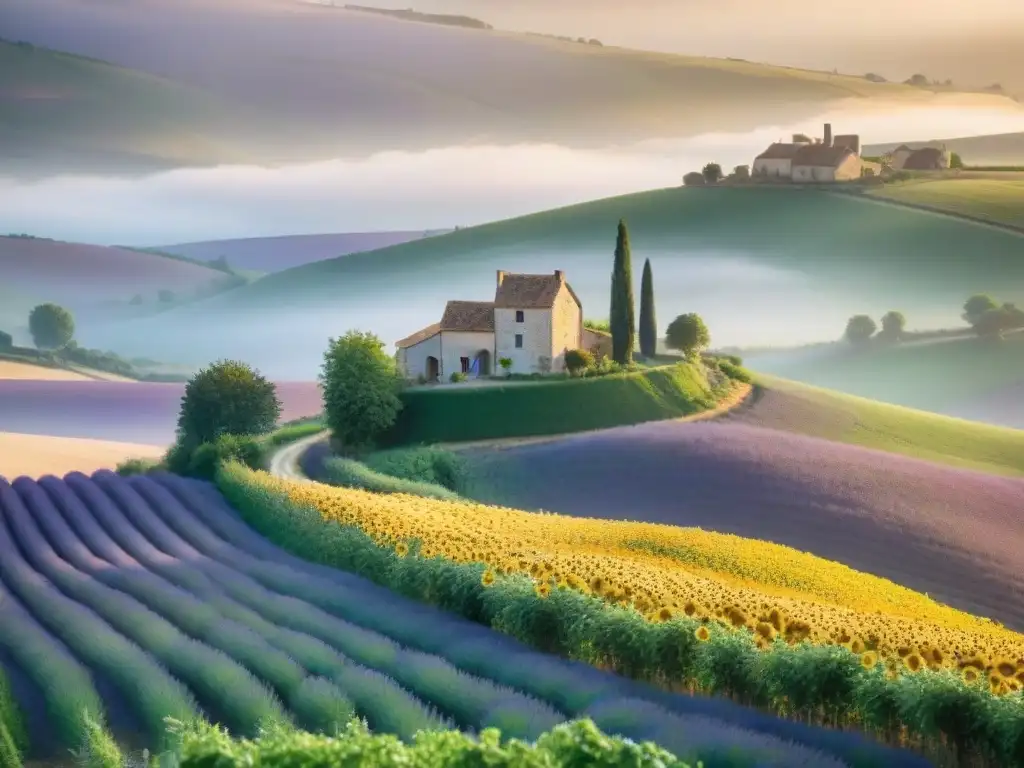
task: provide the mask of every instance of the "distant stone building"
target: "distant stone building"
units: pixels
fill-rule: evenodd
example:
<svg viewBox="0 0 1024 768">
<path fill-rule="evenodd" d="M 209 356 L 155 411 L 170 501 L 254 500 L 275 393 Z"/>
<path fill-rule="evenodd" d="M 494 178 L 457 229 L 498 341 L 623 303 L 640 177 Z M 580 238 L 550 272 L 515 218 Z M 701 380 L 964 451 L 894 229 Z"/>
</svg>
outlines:
<svg viewBox="0 0 1024 768">
<path fill-rule="evenodd" d="M 506 357 L 512 359 L 512 372 L 537 373 L 560 372 L 565 370 L 564 352 L 584 346 L 581 302 L 559 269 L 549 275 L 513 274 L 498 269 L 494 302 L 448 301 L 441 320 L 397 342 L 396 362 L 406 378 L 415 379 L 421 376 L 430 381 L 440 380 L 460 372 L 472 378 L 493 375 L 497 362 Z"/>
<path fill-rule="evenodd" d="M 949 169 L 951 160 L 951 154 L 943 143 L 934 143 L 916 148 L 905 145 L 901 145 L 887 155 L 886 159 L 890 168 L 894 170 L 904 170 L 927 171 Z"/>
<path fill-rule="evenodd" d="M 799 183 L 848 181 L 857 179 L 864 175 L 866 165 L 861 156 L 860 136 L 855 134 L 844 134 L 833 137 L 831 124 L 826 123 L 822 140 L 813 140 L 802 134 L 795 134 L 790 142 L 775 142 L 755 158 L 752 169 L 752 177 L 789 179 Z"/>
</svg>

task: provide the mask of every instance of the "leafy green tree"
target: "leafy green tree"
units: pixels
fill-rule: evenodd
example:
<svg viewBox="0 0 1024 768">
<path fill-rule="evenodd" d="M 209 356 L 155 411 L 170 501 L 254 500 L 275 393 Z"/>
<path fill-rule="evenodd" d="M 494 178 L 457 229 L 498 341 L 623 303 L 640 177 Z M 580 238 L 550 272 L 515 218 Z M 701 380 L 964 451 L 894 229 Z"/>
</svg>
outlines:
<svg viewBox="0 0 1024 768">
<path fill-rule="evenodd" d="M 609 322 L 612 338 L 613 360 L 619 364 L 626 365 L 632 362 L 632 356 L 635 343 L 635 319 L 630 245 L 627 227 L 624 220 L 619 220 L 612 278 L 610 316 Z"/>
<path fill-rule="evenodd" d="M 594 355 L 588 350 L 583 349 L 568 350 L 565 354 L 565 365 L 571 376 L 576 376 L 589 368 L 593 367 L 595 363 Z"/>
<path fill-rule="evenodd" d="M 950 163 L 949 167 L 952 169 L 963 169 L 965 165 L 962 158 L 960 154 L 953 151 L 950 155 Z"/>
<path fill-rule="evenodd" d="M 707 182 L 708 183 L 712 184 L 716 183 L 722 179 L 724 175 L 720 164 L 711 162 L 705 165 L 701 172 Z"/>
<path fill-rule="evenodd" d="M 0 330 L 0 350 L 10 350 L 13 346 L 13 337 L 9 334 Z"/>
<path fill-rule="evenodd" d="M 669 325 L 666 331 L 666 345 L 671 349 L 679 351 L 687 358 L 704 349 L 710 344 L 710 334 L 702 318 L 697 313 L 688 313 L 676 317 Z"/>
<path fill-rule="evenodd" d="M 73 339 L 75 328 L 74 318 L 67 309 L 52 303 L 47 303 L 36 306 L 29 315 L 29 329 L 36 347 L 40 349 L 61 349 Z"/>
<path fill-rule="evenodd" d="M 881 319 L 881 335 L 886 339 L 895 341 L 900 339 L 905 331 L 906 323 L 906 318 L 901 312 L 893 310 L 886 313 Z"/>
<path fill-rule="evenodd" d="M 320 376 L 320 382 L 323 390 L 326 422 L 331 431 L 334 444 L 345 453 L 355 454 L 372 449 L 377 439 L 394 424 L 402 406 L 399 396 L 401 380 L 393 359 L 385 352 L 384 343 L 373 333 L 351 330 L 338 339 L 330 339 Z"/>
<path fill-rule="evenodd" d="M 641 353 L 648 358 L 655 356 L 657 344 L 657 326 L 655 314 L 653 277 L 650 260 L 646 258 L 642 275 L 639 323 L 639 341 Z"/>
<path fill-rule="evenodd" d="M 844 337 L 850 342 L 854 344 L 863 344 L 869 341 L 876 331 L 877 326 L 874 320 L 868 315 L 855 315 L 849 319 L 845 330 Z"/>
<path fill-rule="evenodd" d="M 976 321 L 973 326 L 974 330 L 980 336 L 988 338 L 1001 338 L 1005 331 L 1024 327 L 1024 310 L 1020 310 L 1012 303 L 1004 303 L 1003 305 L 993 309 L 986 310 Z"/>
<path fill-rule="evenodd" d="M 499 365 L 505 373 L 506 377 L 510 375 L 513 364 L 512 358 L 508 357 L 503 357 L 499 359 Z"/>
<path fill-rule="evenodd" d="M 193 449 L 204 443 L 213 443 L 221 436 L 227 434 L 240 436 L 265 434 L 273 430 L 280 415 L 280 403 L 277 398 L 275 385 L 245 363 L 231 360 L 221 360 L 197 372 L 186 385 L 178 421 L 178 442 L 187 449 Z"/>
<path fill-rule="evenodd" d="M 963 306 L 963 310 L 962 318 L 972 326 L 976 325 L 979 319 L 989 310 L 997 309 L 999 305 L 989 294 L 975 294 L 968 299 Z"/>
</svg>

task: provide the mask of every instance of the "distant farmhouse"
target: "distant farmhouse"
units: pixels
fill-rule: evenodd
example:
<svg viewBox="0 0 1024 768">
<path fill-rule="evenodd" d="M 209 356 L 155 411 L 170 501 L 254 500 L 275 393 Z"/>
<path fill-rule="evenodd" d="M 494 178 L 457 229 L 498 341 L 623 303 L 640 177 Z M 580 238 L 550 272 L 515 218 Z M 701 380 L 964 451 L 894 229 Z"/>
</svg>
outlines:
<svg viewBox="0 0 1024 768">
<path fill-rule="evenodd" d="M 794 134 L 791 142 L 775 142 L 755 158 L 751 174 L 753 178 L 766 178 L 785 179 L 800 183 L 852 181 L 867 175 L 878 175 L 881 171 L 881 164 L 864 160 L 861 156 L 861 144 L 859 135 L 853 134 L 837 135 L 833 137 L 831 124 L 825 123 L 823 139 L 812 139 L 801 134 Z"/>
<path fill-rule="evenodd" d="M 886 164 L 894 170 L 912 170 L 919 171 L 942 170 L 950 168 L 951 162 L 951 154 L 947 149 L 945 144 L 936 143 L 923 147 L 913 149 L 905 145 L 901 145 L 884 157 Z"/>
<path fill-rule="evenodd" d="M 560 269 L 546 275 L 508 273 L 498 269 L 494 302 L 448 301 L 440 322 L 431 325 L 397 342 L 396 359 L 399 369 L 407 379 L 421 379 L 431 383 L 458 372 L 470 378 L 486 377 L 493 374 L 496 363 L 503 358 L 510 358 L 515 373 L 557 373 L 565 370 L 565 352 L 585 346 L 589 348 L 599 342 L 593 331 L 584 328 L 581 302 Z"/>
</svg>

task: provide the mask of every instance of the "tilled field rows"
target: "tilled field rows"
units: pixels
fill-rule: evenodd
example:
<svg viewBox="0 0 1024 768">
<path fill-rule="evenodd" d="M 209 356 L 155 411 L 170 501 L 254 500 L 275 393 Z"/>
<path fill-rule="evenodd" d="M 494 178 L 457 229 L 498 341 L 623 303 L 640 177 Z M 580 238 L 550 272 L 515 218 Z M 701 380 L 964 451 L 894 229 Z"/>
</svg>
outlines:
<svg viewBox="0 0 1024 768">
<path fill-rule="evenodd" d="M 583 665 L 537 653 L 504 635 L 404 598 L 353 575 L 301 561 L 268 543 L 246 527 L 210 485 L 168 476 L 122 478 L 104 470 L 90 478 L 80 474 L 0 482 L 0 655 L 33 685 L 20 691 L 25 710 L 45 719 L 51 744 L 70 749 L 82 743 L 82 711 L 104 721 L 121 743 L 160 749 L 166 736 L 165 716 L 184 720 L 199 714 L 245 736 L 255 734 L 261 724 L 277 721 L 310 730 L 332 730 L 355 713 L 367 719 L 371 728 L 408 738 L 419 729 L 499 727 L 507 735 L 531 739 L 563 720 L 588 716 L 607 732 L 656 741 L 683 757 L 706 755 L 717 746 L 744 747 L 764 754 L 760 765 L 844 765 L 832 755 L 846 752 L 858 737 L 783 721 L 724 702 L 668 694 Z M 915 757 L 885 750 L 885 765 L 921 765 Z"/>
</svg>

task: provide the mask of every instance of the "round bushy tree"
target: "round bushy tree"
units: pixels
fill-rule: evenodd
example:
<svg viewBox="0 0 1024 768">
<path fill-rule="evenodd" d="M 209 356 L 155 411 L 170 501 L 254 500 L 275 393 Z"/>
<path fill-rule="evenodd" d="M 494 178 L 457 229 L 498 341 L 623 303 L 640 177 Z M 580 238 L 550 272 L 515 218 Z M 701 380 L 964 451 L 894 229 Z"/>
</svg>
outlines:
<svg viewBox="0 0 1024 768">
<path fill-rule="evenodd" d="M 901 312 L 893 310 L 886 313 L 881 319 L 881 335 L 890 340 L 899 340 L 902 336 L 905 330 L 906 324 L 906 318 Z"/>
<path fill-rule="evenodd" d="M 401 381 L 392 358 L 384 350 L 384 344 L 375 334 L 353 330 L 337 339 L 330 339 L 320 376 L 323 391 L 326 422 L 332 433 L 334 444 L 346 453 L 357 453 L 371 449 L 380 435 L 394 424 L 402 405 L 399 395 Z"/>
<path fill-rule="evenodd" d="M 177 426 L 180 444 L 193 448 L 201 444 L 214 442 L 222 435 L 256 435 L 268 433 L 275 427 L 281 411 L 274 384 L 268 381 L 258 372 L 243 362 L 225 360 L 218 361 L 196 373 L 186 385 Z"/>
<path fill-rule="evenodd" d="M 595 360 L 594 356 L 589 350 L 583 349 L 568 350 L 565 354 L 565 365 L 570 375 L 575 376 L 581 373 L 595 364 Z"/>
<path fill-rule="evenodd" d="M 849 342 L 856 344 L 863 344 L 870 340 L 877 330 L 877 326 L 874 320 L 868 315 L 857 315 L 850 318 L 847 324 L 844 336 Z"/>
<path fill-rule="evenodd" d="M 975 325 L 984 314 L 989 311 L 999 307 L 998 303 L 990 295 L 984 294 L 974 294 L 965 303 L 963 307 L 963 319 L 971 325 Z"/>
<path fill-rule="evenodd" d="M 75 328 L 74 318 L 69 311 L 63 307 L 52 303 L 46 303 L 36 306 L 29 315 L 29 329 L 36 347 L 40 349 L 59 349 L 67 345 L 73 339 Z"/>
<path fill-rule="evenodd" d="M 707 347 L 710 342 L 710 334 L 702 318 L 697 313 L 688 313 L 676 317 L 669 325 L 666 331 L 666 345 L 671 349 L 679 351 L 688 358 L 693 354 Z"/>
</svg>

